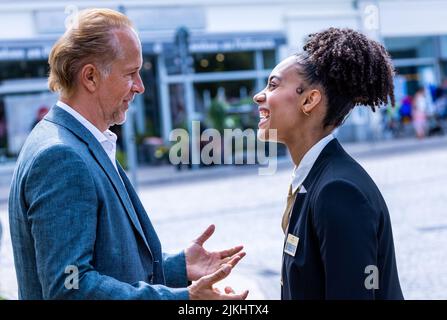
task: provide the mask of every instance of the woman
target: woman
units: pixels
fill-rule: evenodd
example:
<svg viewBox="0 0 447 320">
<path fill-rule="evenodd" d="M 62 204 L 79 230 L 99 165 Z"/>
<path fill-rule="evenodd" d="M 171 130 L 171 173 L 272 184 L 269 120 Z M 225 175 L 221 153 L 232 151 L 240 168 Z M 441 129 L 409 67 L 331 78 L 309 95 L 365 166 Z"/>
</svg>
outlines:
<svg viewBox="0 0 447 320">
<path fill-rule="evenodd" d="M 267 87 L 253 97 L 260 110 L 259 134 L 261 139 L 277 140 L 287 146 L 295 166 L 289 191 L 288 204 L 283 219 L 285 238 L 282 268 L 282 299 L 403 299 L 398 277 L 390 219 L 384 199 L 373 181 L 360 165 L 346 153 L 332 133 L 344 120 L 352 109 L 358 105 L 368 106 L 373 110 L 389 102 L 394 105 L 393 84 L 393 69 L 389 56 L 382 45 L 353 30 L 331 28 L 325 31 L 310 35 L 302 53 L 287 58 L 276 66 L 269 77 Z"/>
</svg>

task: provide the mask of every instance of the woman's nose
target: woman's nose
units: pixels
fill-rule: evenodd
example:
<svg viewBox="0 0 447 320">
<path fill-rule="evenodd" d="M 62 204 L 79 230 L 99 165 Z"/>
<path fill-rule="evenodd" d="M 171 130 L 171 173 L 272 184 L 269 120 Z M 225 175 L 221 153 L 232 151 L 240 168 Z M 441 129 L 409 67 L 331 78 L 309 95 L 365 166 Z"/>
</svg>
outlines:
<svg viewBox="0 0 447 320">
<path fill-rule="evenodd" d="M 264 92 L 260 92 L 258 93 L 253 97 L 253 101 L 258 104 L 259 104 L 265 101 L 266 96 Z"/>
</svg>

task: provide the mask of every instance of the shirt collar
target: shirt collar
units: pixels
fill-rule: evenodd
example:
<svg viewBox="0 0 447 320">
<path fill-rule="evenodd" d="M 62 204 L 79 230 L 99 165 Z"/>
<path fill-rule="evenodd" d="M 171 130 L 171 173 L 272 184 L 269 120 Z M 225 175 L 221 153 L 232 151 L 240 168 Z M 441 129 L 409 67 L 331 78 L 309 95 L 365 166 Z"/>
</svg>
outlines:
<svg viewBox="0 0 447 320">
<path fill-rule="evenodd" d="M 298 166 L 295 167 L 292 176 L 292 191 L 294 194 L 302 184 L 308 175 L 318 157 L 327 144 L 334 138 L 332 133 L 323 138 L 310 149 L 307 152 L 302 159 Z"/>
<path fill-rule="evenodd" d="M 59 100 L 56 103 L 56 105 L 64 110 L 70 114 L 74 117 L 90 131 L 101 144 L 106 141 L 109 141 L 113 143 L 116 143 L 117 137 L 113 132 L 108 129 L 103 133 L 95 126 L 79 113 L 71 107 L 65 103 Z"/>
</svg>

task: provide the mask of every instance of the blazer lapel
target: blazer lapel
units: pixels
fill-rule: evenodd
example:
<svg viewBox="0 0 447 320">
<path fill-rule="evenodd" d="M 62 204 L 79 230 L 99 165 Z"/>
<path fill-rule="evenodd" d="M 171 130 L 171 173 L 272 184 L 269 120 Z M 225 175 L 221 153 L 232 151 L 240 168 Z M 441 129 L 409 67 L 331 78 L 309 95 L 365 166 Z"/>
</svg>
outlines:
<svg viewBox="0 0 447 320">
<path fill-rule="evenodd" d="M 308 192 L 312 193 L 312 186 L 317 179 L 319 174 L 321 173 L 321 169 L 329 158 L 335 153 L 338 152 L 341 147 L 336 138 L 328 143 L 317 158 L 308 175 L 304 181 L 302 185 L 302 190 L 307 192 L 297 193 L 289 225 L 295 225 L 299 218 L 299 214 L 303 208 Z"/>
<path fill-rule="evenodd" d="M 297 193 L 295 199 L 295 200 L 289 222 L 289 227 L 291 226 L 295 226 L 297 222 L 304 205 L 305 200 L 307 196 L 307 193 Z M 289 228 L 288 227 L 287 233 L 289 232 Z M 286 237 L 287 239 L 287 235 L 286 233 Z"/>
<path fill-rule="evenodd" d="M 141 222 L 142 226 L 143 233 L 145 234 L 145 237 L 149 243 L 149 247 L 155 252 L 152 252 L 154 258 L 162 254 L 160 242 L 157 235 L 155 230 L 145 210 L 124 170 L 121 166 L 117 160 L 116 163 L 121 177 L 134 208 L 140 222 Z"/>
<path fill-rule="evenodd" d="M 341 148 L 336 137 L 325 146 L 316 160 L 309 173 L 305 180 L 304 179 L 303 185 L 306 190 L 311 190 L 313 183 L 317 180 L 318 176 L 321 172 L 321 169 L 325 164 L 328 160 L 330 158 L 334 155 L 334 153 L 338 152 L 339 147 Z"/>
<path fill-rule="evenodd" d="M 56 106 L 55 105 L 45 117 L 45 119 L 62 126 L 66 128 L 76 135 L 81 140 L 87 144 L 93 156 L 105 172 L 122 202 L 131 221 L 135 228 L 142 238 L 150 253 L 150 248 L 145 237 L 141 226 L 124 185 L 119 176 L 117 171 L 110 160 L 108 156 L 101 145 L 89 130 L 88 130 L 71 115 L 62 109 Z"/>
</svg>

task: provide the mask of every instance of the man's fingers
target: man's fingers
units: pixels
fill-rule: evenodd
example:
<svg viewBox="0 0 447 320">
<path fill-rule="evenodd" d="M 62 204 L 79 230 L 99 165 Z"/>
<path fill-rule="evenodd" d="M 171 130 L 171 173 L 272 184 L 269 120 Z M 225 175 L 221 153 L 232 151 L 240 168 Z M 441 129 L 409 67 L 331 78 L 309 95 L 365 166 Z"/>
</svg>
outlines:
<svg viewBox="0 0 447 320">
<path fill-rule="evenodd" d="M 228 294 L 235 294 L 234 290 L 230 287 L 226 286 L 228 287 L 225 287 L 225 293 Z"/>
<path fill-rule="evenodd" d="M 246 254 L 245 252 L 240 252 L 242 253 L 239 253 L 233 256 L 224 258 L 225 259 L 221 259 L 221 263 L 224 264 L 224 263 L 228 263 L 233 259 L 238 256 L 242 259 Z"/>
<path fill-rule="evenodd" d="M 207 285 L 211 286 L 215 283 L 222 280 L 228 276 L 230 274 L 232 267 L 230 264 L 224 264 L 223 266 L 213 273 L 207 276 L 202 277 L 201 280 L 203 282 Z"/>
<path fill-rule="evenodd" d="M 215 230 L 215 225 L 213 224 L 209 226 L 208 227 L 198 238 L 194 240 L 194 242 L 202 246 L 204 243 L 204 242 L 208 240 L 214 232 Z"/>
<path fill-rule="evenodd" d="M 219 252 L 221 256 L 221 257 L 226 258 L 226 257 L 230 257 L 239 252 L 244 248 L 242 247 L 244 246 L 240 245 L 233 248 L 224 250 Z"/>
<path fill-rule="evenodd" d="M 227 263 L 227 264 L 231 265 L 232 268 L 236 266 L 237 264 L 246 254 L 247 253 L 243 252 L 241 253 L 240 253 L 231 258 Z"/>
</svg>

